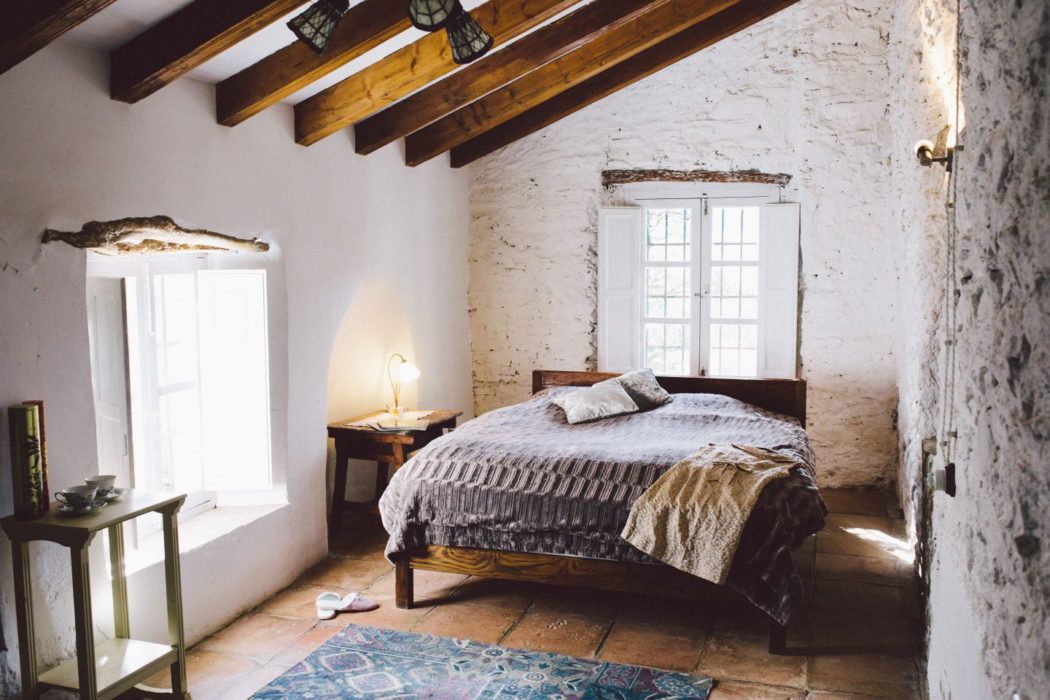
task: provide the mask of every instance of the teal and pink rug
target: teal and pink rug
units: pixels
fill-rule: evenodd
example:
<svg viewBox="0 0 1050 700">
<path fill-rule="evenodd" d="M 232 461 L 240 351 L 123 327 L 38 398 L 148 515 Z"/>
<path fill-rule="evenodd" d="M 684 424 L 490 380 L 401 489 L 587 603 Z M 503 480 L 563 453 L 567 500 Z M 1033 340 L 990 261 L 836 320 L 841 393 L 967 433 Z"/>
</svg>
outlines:
<svg viewBox="0 0 1050 700">
<path fill-rule="evenodd" d="M 541 652 L 515 650 L 473 641 L 350 625 L 252 697 L 260 699 L 291 698 L 365 698 L 380 699 L 431 698 L 445 700 L 561 699 L 568 700 L 650 700 L 678 698 L 707 699 L 713 684 L 712 678 Z"/>
</svg>

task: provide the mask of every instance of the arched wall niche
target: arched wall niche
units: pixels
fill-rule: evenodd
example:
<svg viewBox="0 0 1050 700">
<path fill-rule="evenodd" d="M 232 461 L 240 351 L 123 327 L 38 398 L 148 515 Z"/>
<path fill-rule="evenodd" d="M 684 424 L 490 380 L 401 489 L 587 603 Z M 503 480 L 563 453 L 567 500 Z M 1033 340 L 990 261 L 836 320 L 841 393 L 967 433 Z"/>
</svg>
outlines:
<svg viewBox="0 0 1050 700">
<path fill-rule="evenodd" d="M 403 386 L 400 403 L 407 408 L 416 408 L 421 384 L 427 381 L 427 368 L 416 352 L 408 313 L 400 304 L 399 297 L 387 282 L 377 280 L 363 283 L 353 297 L 336 331 L 330 358 L 327 389 L 327 415 L 329 423 L 384 408 L 393 401 L 386 371 L 387 361 L 393 353 L 400 353 L 421 368 L 422 376 L 415 382 Z M 348 475 L 346 497 L 351 500 L 367 500 L 373 496 L 375 466 L 371 462 L 352 466 Z M 331 492 L 334 471 L 334 447 L 330 444 L 328 458 L 328 487 Z"/>
</svg>

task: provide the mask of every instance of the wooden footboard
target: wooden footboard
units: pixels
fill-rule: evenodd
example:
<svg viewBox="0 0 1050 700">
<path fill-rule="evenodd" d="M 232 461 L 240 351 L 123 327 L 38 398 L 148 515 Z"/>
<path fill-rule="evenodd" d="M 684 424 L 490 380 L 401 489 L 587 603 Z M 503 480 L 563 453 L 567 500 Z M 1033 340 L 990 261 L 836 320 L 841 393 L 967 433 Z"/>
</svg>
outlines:
<svg viewBox="0 0 1050 700">
<path fill-rule="evenodd" d="M 691 599 L 736 596 L 731 590 L 708 582 L 662 564 L 643 564 L 590 559 L 580 557 L 512 552 L 431 545 L 420 551 L 400 556 L 395 562 L 395 581 L 396 603 L 399 608 L 410 608 L 414 605 L 413 586 L 413 569 L 419 569 L 484 577 L 635 593 L 648 596 L 659 595 Z M 771 621 L 770 654 L 784 654 L 786 646 L 786 628 Z"/>
</svg>

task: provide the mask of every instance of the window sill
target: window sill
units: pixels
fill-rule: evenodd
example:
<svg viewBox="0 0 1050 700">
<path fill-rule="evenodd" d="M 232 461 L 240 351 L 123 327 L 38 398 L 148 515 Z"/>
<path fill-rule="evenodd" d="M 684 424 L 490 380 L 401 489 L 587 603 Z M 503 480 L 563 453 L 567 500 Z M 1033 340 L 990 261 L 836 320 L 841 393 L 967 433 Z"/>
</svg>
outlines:
<svg viewBox="0 0 1050 700">
<path fill-rule="evenodd" d="M 221 506 L 179 523 L 179 554 L 183 555 L 231 533 L 287 506 L 286 504 L 277 504 L 237 506 Z M 130 575 L 164 561 L 163 534 L 159 531 L 148 535 L 141 540 L 137 548 L 128 548 L 125 558 L 126 573 Z"/>
</svg>

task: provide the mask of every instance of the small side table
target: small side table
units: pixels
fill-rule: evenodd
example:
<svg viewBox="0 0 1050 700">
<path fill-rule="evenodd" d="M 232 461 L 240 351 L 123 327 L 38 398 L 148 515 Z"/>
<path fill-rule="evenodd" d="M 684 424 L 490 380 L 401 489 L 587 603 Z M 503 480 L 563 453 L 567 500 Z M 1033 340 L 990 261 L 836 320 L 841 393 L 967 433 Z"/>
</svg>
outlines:
<svg viewBox="0 0 1050 700">
<path fill-rule="evenodd" d="M 374 498 L 367 505 L 375 508 L 388 482 L 388 467 L 393 466 L 395 470 L 406 462 L 406 454 L 423 447 L 444 434 L 445 430 L 455 428 L 458 417 L 462 415 L 462 411 L 443 409 L 430 412 L 425 419 L 429 422 L 426 430 L 414 431 L 381 431 L 347 425 L 382 415 L 383 410 L 328 424 L 328 436 L 335 440 L 336 455 L 335 478 L 330 526 L 337 526 L 344 511 L 351 509 L 353 503 L 345 500 L 348 465 L 350 458 L 377 462 L 376 484 Z"/>
<path fill-rule="evenodd" d="M 75 517 L 62 516 L 54 507 L 43 517 L 32 520 L 18 520 L 11 516 L 1 519 L 0 524 L 12 543 L 14 583 L 23 698 L 34 699 L 46 689 L 73 690 L 82 698 L 107 700 L 119 696 L 165 667 L 171 666 L 172 691 L 136 689 L 141 696 L 191 699 L 187 687 L 177 525 L 177 515 L 186 495 L 129 490 L 121 499 L 90 515 Z M 69 548 L 71 556 L 77 656 L 38 676 L 33 620 L 29 542 L 36 540 L 51 541 Z M 123 522 L 150 512 L 160 512 L 163 521 L 169 645 L 130 639 L 127 587 L 124 563 Z M 89 566 L 89 544 L 100 530 L 108 531 L 116 638 L 94 643 Z"/>
</svg>

